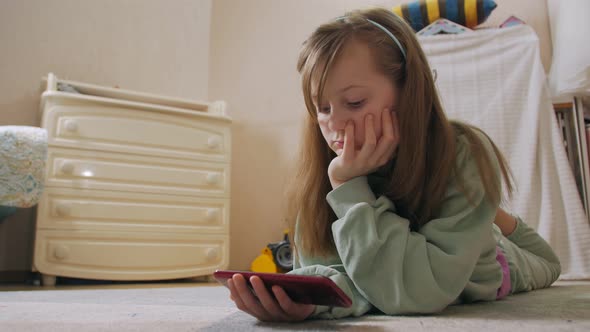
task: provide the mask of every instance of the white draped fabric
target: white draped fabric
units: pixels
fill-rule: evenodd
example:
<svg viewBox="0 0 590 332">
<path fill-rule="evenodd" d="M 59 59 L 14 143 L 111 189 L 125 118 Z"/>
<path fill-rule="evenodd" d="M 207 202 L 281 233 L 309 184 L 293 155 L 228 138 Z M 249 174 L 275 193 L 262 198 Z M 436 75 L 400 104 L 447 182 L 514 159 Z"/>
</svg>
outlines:
<svg viewBox="0 0 590 332">
<path fill-rule="evenodd" d="M 446 111 L 450 118 L 457 118 L 480 127 L 489 134 L 506 156 L 515 175 L 517 190 L 505 208 L 511 212 L 519 215 L 542 235 L 554 249 L 562 263 L 562 279 L 590 279 L 590 229 L 565 151 L 554 113 L 545 73 L 541 62 L 538 38 L 530 26 L 523 25 L 501 29 L 487 29 L 468 34 L 419 37 L 432 68 L 437 74 L 437 84 Z"/>
<path fill-rule="evenodd" d="M 557 99 L 574 96 L 590 96 L 590 0 L 548 0 L 548 11 L 553 49 L 552 56 L 552 63 L 549 78 L 550 87 L 552 96 Z"/>
</svg>

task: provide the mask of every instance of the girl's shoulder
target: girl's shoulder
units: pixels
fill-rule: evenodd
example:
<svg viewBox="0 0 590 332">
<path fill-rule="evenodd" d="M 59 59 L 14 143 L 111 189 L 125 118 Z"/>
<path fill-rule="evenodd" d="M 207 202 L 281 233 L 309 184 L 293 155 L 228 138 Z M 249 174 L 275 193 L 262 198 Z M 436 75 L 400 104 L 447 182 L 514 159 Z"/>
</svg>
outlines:
<svg viewBox="0 0 590 332">
<path fill-rule="evenodd" d="M 456 135 L 456 156 L 455 167 L 448 180 L 445 194 L 443 199 L 435 214 L 436 218 L 446 218 L 454 215 L 461 214 L 460 210 L 466 208 L 471 209 L 473 206 L 481 203 L 483 197 L 489 194 L 485 184 L 484 177 L 498 178 L 500 173 L 498 163 L 491 140 L 484 132 L 475 128 L 466 133 L 460 133 Z"/>
<path fill-rule="evenodd" d="M 501 187 L 501 183 L 497 183 L 501 178 L 502 171 L 499 158 L 496 152 L 495 145 L 489 136 L 483 131 L 475 127 L 467 127 L 456 135 L 456 142 L 455 167 L 449 179 L 449 189 L 473 191 L 484 191 L 489 195 L 493 186 Z"/>
<path fill-rule="evenodd" d="M 497 163 L 497 159 L 496 159 L 492 140 L 484 131 L 476 127 L 469 127 L 467 128 L 462 128 L 462 132 L 456 132 L 456 163 L 458 167 L 464 166 L 475 163 L 477 158 L 479 158 L 483 155 L 489 156 L 491 163 Z"/>
</svg>

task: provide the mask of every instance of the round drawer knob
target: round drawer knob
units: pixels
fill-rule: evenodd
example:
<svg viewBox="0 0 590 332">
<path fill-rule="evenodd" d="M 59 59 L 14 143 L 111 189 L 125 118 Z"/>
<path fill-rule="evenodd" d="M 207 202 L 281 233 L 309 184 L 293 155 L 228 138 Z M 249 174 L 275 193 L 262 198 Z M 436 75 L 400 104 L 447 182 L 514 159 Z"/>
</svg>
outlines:
<svg viewBox="0 0 590 332">
<path fill-rule="evenodd" d="M 66 246 L 62 245 L 57 245 L 54 250 L 54 254 L 55 258 L 62 260 L 68 257 L 69 254 L 69 250 Z"/>
<path fill-rule="evenodd" d="M 70 162 L 64 162 L 61 166 L 60 170 L 61 170 L 62 173 L 67 174 L 72 174 L 74 170 L 74 164 Z"/>
<path fill-rule="evenodd" d="M 219 212 L 218 214 L 218 209 L 209 209 L 207 212 L 206 217 L 207 221 L 215 221 L 217 219 Z"/>
<path fill-rule="evenodd" d="M 219 255 L 219 250 L 215 248 L 209 248 L 206 253 L 206 257 L 208 261 L 213 261 L 217 259 Z"/>
<path fill-rule="evenodd" d="M 66 204 L 58 204 L 56 207 L 56 211 L 59 217 L 60 216 L 67 216 L 69 215 L 71 210 L 69 206 Z"/>
<path fill-rule="evenodd" d="M 215 149 L 219 147 L 220 145 L 220 140 L 219 138 L 215 136 L 212 136 L 208 138 L 207 145 L 210 149 Z"/>
<path fill-rule="evenodd" d="M 72 120 L 66 120 L 64 124 L 65 130 L 68 132 L 73 133 L 77 131 L 78 129 L 78 125 L 76 121 Z"/>
<path fill-rule="evenodd" d="M 220 179 L 220 177 L 218 173 L 209 173 L 206 180 L 209 185 L 214 185 L 219 183 Z"/>
</svg>

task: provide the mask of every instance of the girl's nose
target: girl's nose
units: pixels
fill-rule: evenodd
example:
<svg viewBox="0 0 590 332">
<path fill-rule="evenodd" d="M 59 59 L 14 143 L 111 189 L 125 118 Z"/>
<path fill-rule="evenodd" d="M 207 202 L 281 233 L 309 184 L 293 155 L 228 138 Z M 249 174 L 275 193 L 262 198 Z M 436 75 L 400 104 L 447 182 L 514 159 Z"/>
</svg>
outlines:
<svg viewBox="0 0 590 332">
<path fill-rule="evenodd" d="M 331 111 L 329 121 L 329 129 L 333 131 L 342 131 L 345 129 L 346 123 L 349 119 L 348 118 L 344 113 L 344 112 L 336 110 L 333 108 Z"/>
</svg>

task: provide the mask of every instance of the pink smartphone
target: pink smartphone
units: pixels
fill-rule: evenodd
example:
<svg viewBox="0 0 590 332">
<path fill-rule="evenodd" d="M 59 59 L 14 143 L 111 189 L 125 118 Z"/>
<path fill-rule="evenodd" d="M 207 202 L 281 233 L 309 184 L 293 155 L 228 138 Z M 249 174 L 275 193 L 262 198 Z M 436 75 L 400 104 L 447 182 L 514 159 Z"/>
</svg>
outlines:
<svg viewBox="0 0 590 332">
<path fill-rule="evenodd" d="M 286 274 L 270 273 L 258 273 L 242 271 L 218 270 L 214 272 L 214 278 L 227 287 L 227 280 L 235 274 L 242 274 L 248 283 L 251 276 L 259 276 L 272 295 L 271 287 L 274 285 L 281 286 L 293 301 L 306 304 L 311 304 L 344 307 L 350 307 L 352 303 L 351 299 L 329 278 L 321 276 L 307 276 Z"/>
</svg>

